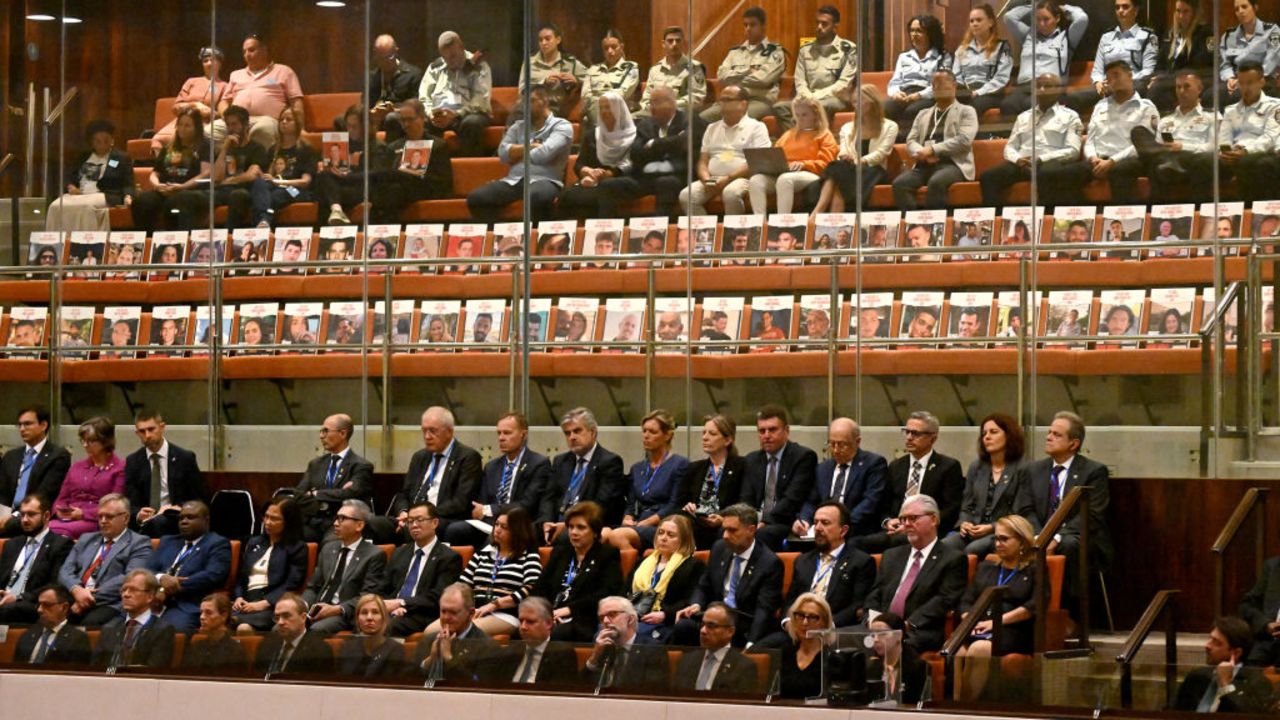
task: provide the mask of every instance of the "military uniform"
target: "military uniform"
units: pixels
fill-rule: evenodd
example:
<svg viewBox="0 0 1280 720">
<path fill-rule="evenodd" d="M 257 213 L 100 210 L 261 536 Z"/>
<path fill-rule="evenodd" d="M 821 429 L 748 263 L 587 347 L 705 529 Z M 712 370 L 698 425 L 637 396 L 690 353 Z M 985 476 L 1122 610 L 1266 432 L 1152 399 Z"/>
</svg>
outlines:
<svg viewBox="0 0 1280 720">
<path fill-rule="evenodd" d="M 639 85 L 639 68 L 635 63 L 622 58 L 612 68 L 602 63 L 592 66 L 588 71 L 583 85 L 584 117 L 594 123 L 597 100 L 607 92 L 615 91 L 622 96 L 629 109 L 634 110 L 637 106 L 635 95 Z"/>
<path fill-rule="evenodd" d="M 543 61 L 540 53 L 533 55 L 521 66 L 519 89 L 522 98 L 526 90 L 526 69 L 528 73 L 529 82 L 535 85 L 544 85 L 549 91 L 549 107 L 554 114 L 561 117 L 566 117 L 572 108 L 563 105 L 581 86 L 587 75 L 587 67 L 572 55 L 561 51 L 552 62 Z M 547 84 L 548 76 L 567 72 L 577 79 L 577 84 L 569 87 L 556 82 Z M 520 104 L 509 114 L 508 123 L 513 122 L 520 114 Z"/>
<path fill-rule="evenodd" d="M 673 65 L 669 65 L 665 57 L 650 69 L 637 116 L 648 116 L 650 107 L 650 94 L 655 86 L 671 87 L 676 93 L 677 110 L 699 109 L 706 100 L 706 70 L 703 64 L 684 55 Z"/>
<path fill-rule="evenodd" d="M 460 154 L 464 156 L 476 156 L 488 154 L 488 149 L 484 147 L 484 132 L 490 123 L 492 78 L 490 68 L 486 62 L 474 60 L 474 54 L 468 53 L 463 65 L 456 70 L 449 69 L 443 58 L 438 58 L 428 66 L 418 90 L 418 96 L 426 108 L 428 119 L 426 125 L 427 131 L 434 136 L 442 137 L 445 131 L 451 129 L 458 133 L 460 144 Z M 445 109 L 453 111 L 458 115 L 449 127 L 439 128 L 429 120 L 434 109 Z"/>
<path fill-rule="evenodd" d="M 770 114 L 779 94 L 779 83 L 786 66 L 786 51 L 778 44 L 770 42 L 767 38 L 757 45 L 743 44 L 730 49 L 717 72 L 721 87 L 732 84 L 741 85 L 748 99 L 748 115 L 757 120 Z M 705 121 L 712 122 L 721 119 L 721 111 L 718 104 L 713 104 L 700 114 Z"/>
<path fill-rule="evenodd" d="M 829 44 L 819 44 L 814 41 L 802 45 L 797 55 L 794 77 L 796 97 L 806 94 L 818 100 L 827 111 L 829 120 L 834 113 L 850 109 L 851 105 L 842 95 L 853 84 L 858 66 L 857 48 L 854 42 L 835 36 Z M 790 101 L 782 101 L 775 104 L 773 109 L 783 129 L 789 129 L 795 125 Z"/>
</svg>

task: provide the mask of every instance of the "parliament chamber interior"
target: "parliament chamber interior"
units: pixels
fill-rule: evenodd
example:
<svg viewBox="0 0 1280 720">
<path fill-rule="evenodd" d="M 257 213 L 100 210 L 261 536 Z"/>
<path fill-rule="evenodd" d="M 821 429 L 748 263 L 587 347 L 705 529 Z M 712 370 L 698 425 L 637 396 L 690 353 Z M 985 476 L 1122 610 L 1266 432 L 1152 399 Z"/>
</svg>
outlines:
<svg viewBox="0 0 1280 720">
<path fill-rule="evenodd" d="M 421 704 L 479 717 L 820 712 L 1030 717 L 1173 717 L 1193 711 L 1280 715 L 1280 450 L 1280 338 L 1274 319 L 1280 239 L 1280 0 L 186 0 L 14 0 L 0 17 L 0 700 L 41 717 L 59 717 L 57 692 L 100 696 L 105 718 L 161 712 L 253 718 L 410 712 Z"/>
</svg>

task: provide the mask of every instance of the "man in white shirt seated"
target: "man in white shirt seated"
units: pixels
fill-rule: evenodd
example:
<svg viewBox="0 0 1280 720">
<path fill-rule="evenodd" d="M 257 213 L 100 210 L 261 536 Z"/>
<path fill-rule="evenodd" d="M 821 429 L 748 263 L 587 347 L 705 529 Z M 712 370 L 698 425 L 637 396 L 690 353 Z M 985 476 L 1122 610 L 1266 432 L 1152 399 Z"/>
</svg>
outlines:
<svg viewBox="0 0 1280 720">
<path fill-rule="evenodd" d="M 1190 191 L 1191 200 L 1207 203 L 1212 197 L 1212 183 L 1190 181 L 1194 178 L 1211 178 L 1214 153 L 1215 127 L 1220 118 L 1216 112 L 1202 107 L 1199 99 L 1203 91 L 1203 81 L 1195 70 L 1188 69 L 1179 73 L 1175 79 L 1176 109 L 1160 119 L 1157 134 L 1144 126 L 1133 128 L 1131 139 L 1146 169 L 1146 175 L 1150 179 L 1153 202 L 1168 202 L 1175 191 L 1185 187 Z"/>
<path fill-rule="evenodd" d="M 772 146 L 764 123 L 747 116 L 747 96 L 739 85 L 727 85 L 721 89 L 718 103 L 723 117 L 707 127 L 702 139 L 702 147 L 696 169 L 696 178 L 679 196 L 682 212 L 697 215 L 706 215 L 706 203 L 717 196 L 722 198 L 725 214 L 744 214 L 750 171 L 744 152 L 744 148 L 766 148 Z"/>
</svg>

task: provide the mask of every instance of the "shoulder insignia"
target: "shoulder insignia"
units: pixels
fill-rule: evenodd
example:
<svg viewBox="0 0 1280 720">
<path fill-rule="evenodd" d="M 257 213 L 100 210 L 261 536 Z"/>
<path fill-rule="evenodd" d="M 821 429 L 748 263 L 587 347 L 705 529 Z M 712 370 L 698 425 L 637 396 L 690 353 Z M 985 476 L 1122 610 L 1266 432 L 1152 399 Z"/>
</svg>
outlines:
<svg viewBox="0 0 1280 720">
<path fill-rule="evenodd" d="M 763 48 L 761 53 L 762 57 L 769 57 L 774 51 L 779 49 L 778 45 L 774 43 L 766 43 Z"/>
<path fill-rule="evenodd" d="M 1272 48 L 1280 47 L 1280 31 L 1274 31 L 1269 35 L 1268 40 L 1269 46 Z"/>
<path fill-rule="evenodd" d="M 445 62 L 443 58 L 438 58 L 432 62 L 428 68 L 430 70 L 437 71 L 441 69 L 445 66 Z"/>
<path fill-rule="evenodd" d="M 623 69 L 628 71 L 638 69 L 637 63 L 630 61 L 623 61 L 621 65 Z"/>
<path fill-rule="evenodd" d="M 841 41 L 840 48 L 846 52 L 854 52 L 856 48 L 855 44 L 851 41 L 846 39 Z"/>
</svg>

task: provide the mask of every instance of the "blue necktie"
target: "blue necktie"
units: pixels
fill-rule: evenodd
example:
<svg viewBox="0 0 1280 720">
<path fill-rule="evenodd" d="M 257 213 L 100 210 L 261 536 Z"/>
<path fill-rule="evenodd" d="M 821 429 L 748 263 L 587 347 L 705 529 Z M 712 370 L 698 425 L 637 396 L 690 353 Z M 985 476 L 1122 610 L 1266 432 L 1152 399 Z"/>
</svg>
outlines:
<svg viewBox="0 0 1280 720">
<path fill-rule="evenodd" d="M 576 500 L 578 492 L 586 471 L 586 458 L 580 456 L 577 460 L 577 466 L 571 478 L 571 482 L 566 494 L 566 501 L 571 504 Z"/>
<path fill-rule="evenodd" d="M 31 471 L 34 465 L 36 457 L 36 452 L 34 448 L 28 447 L 25 453 L 23 462 L 20 471 L 18 484 L 15 493 L 13 503 L 16 508 L 26 496 Z"/>
<path fill-rule="evenodd" d="M 398 596 L 401 600 L 406 600 L 413 597 L 418 581 L 420 572 L 420 564 L 423 557 L 423 550 L 419 548 L 415 550 L 414 557 L 403 585 Z"/>
<path fill-rule="evenodd" d="M 1051 471 L 1051 482 L 1049 504 L 1049 510 L 1050 514 L 1054 513 L 1060 505 L 1063 487 L 1060 481 L 1060 477 L 1065 467 L 1056 464 Z"/>
<path fill-rule="evenodd" d="M 734 556 L 729 582 L 728 592 L 725 599 L 725 603 L 730 607 L 736 609 L 736 595 L 739 582 L 739 573 L 741 568 L 742 560 L 741 556 Z"/>
<path fill-rule="evenodd" d="M 497 495 L 498 502 L 503 504 L 508 503 L 514 471 L 516 465 L 516 461 L 507 461 L 504 467 L 502 479 Z"/>
<path fill-rule="evenodd" d="M 331 457 L 330 465 L 327 473 L 326 484 L 327 488 L 333 488 L 341 460 L 341 455 L 334 454 Z"/>
<path fill-rule="evenodd" d="M 427 494 L 433 485 L 439 462 L 444 455 L 440 454 L 433 455 L 432 463 L 430 467 L 425 481 L 421 486 L 416 499 L 419 502 L 427 498 Z"/>
</svg>

